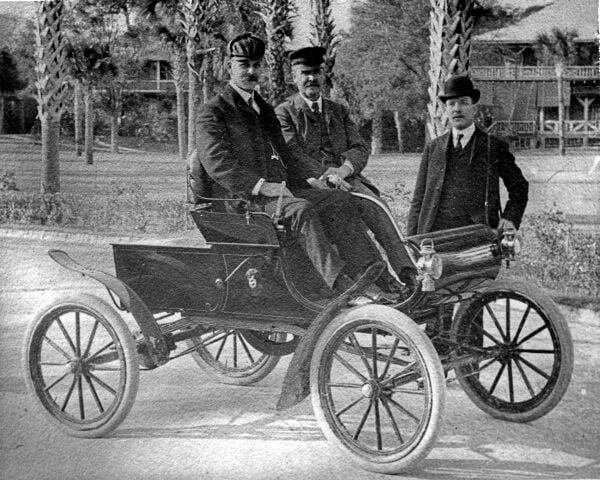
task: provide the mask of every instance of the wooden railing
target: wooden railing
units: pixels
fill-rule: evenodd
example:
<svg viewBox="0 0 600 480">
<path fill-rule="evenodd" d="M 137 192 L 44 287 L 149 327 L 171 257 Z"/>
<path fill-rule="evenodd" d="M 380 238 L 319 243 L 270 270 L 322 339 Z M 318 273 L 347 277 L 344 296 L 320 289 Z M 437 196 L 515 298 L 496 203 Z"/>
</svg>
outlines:
<svg viewBox="0 0 600 480">
<path fill-rule="evenodd" d="M 491 133 L 503 136 L 530 135 L 535 135 L 537 128 L 535 121 L 495 121 L 490 128 L 490 133 Z"/>
<path fill-rule="evenodd" d="M 492 134 L 510 137 L 513 136 L 533 136 L 538 134 L 542 136 L 559 136 L 559 120 L 545 120 L 538 132 L 538 122 L 534 121 L 496 121 L 490 126 L 489 130 Z M 575 137 L 594 136 L 600 136 L 600 120 L 566 120 L 564 123 L 564 130 L 565 136 Z"/>
<path fill-rule="evenodd" d="M 470 74 L 474 80 L 519 80 L 523 81 L 530 80 L 556 80 L 556 71 L 554 66 L 473 66 L 470 70 Z M 563 72 L 563 79 L 567 80 L 588 79 L 600 79 L 600 68 L 596 66 L 565 66 Z"/>
<path fill-rule="evenodd" d="M 581 136 L 586 134 L 591 135 L 600 135 L 600 120 L 566 120 L 564 123 L 564 131 L 565 135 L 576 136 Z M 543 125 L 540 133 L 543 135 L 559 135 L 559 121 L 555 120 L 546 120 Z"/>
</svg>

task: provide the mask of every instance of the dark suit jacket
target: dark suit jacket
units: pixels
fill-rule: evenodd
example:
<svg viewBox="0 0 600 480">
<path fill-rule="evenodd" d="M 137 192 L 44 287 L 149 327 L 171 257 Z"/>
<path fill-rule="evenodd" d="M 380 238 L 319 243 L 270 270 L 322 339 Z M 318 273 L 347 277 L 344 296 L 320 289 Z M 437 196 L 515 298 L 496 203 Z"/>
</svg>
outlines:
<svg viewBox="0 0 600 480">
<path fill-rule="evenodd" d="M 201 107 L 197 116 L 197 156 L 190 158 L 189 173 L 189 184 L 194 196 L 194 201 L 199 202 L 198 196 L 207 197 L 249 198 L 254 187 L 261 177 L 270 182 L 287 181 L 286 164 L 292 163 L 289 152 L 281 133 L 280 126 L 272 107 L 255 93 L 255 100 L 260 109 L 260 116 L 251 108 L 231 86 L 227 85 L 223 93 L 215 97 Z M 277 152 L 279 158 L 273 158 L 273 150 Z"/>
<path fill-rule="evenodd" d="M 489 184 L 489 206 L 488 210 L 489 224 L 492 228 L 497 228 L 500 216 L 499 178 L 501 178 L 508 192 L 508 201 L 501 216 L 513 222 L 518 229 L 528 200 L 528 184 L 509 149 L 507 143 L 482 131 L 477 128 L 473 136 L 469 178 L 465 178 L 471 191 L 471 196 L 474 200 L 469 214 L 474 223 L 486 223 L 485 214 L 485 197 L 488 150 L 488 136 L 489 140 L 490 179 Z M 448 132 L 426 145 L 423 153 L 408 217 L 407 228 L 408 235 L 412 235 L 430 232 L 435 221 L 446 170 L 446 160 L 451 134 Z"/>
<path fill-rule="evenodd" d="M 322 157 L 321 148 L 321 134 L 318 119 L 299 93 L 291 96 L 278 106 L 275 110 L 281 126 L 284 138 L 290 149 L 299 179 L 304 180 L 308 178 L 319 178 L 329 165 L 324 165 L 321 161 Z M 361 174 L 367 163 L 369 153 L 367 145 L 349 116 L 347 109 L 341 105 L 323 97 L 322 112 L 332 145 L 335 156 L 334 165 L 339 166 L 347 159 L 355 169 L 352 177 L 358 178 L 370 187 L 376 190 Z M 294 177 L 289 180 L 295 183 Z"/>
</svg>

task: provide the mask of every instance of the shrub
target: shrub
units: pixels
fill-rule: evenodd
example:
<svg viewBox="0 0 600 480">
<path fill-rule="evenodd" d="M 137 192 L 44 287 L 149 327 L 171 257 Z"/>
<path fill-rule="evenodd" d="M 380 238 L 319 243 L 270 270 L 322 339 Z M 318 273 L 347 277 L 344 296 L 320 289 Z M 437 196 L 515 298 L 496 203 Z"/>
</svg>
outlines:
<svg viewBox="0 0 600 480">
<path fill-rule="evenodd" d="M 73 213 L 70 203 L 60 194 L 28 194 L 20 192 L 0 192 L 0 223 L 22 223 L 46 225 L 67 225 L 73 221 Z"/>
<path fill-rule="evenodd" d="M 16 183 L 15 176 L 14 172 L 8 171 L 4 172 L 0 178 L 0 191 L 19 191 Z"/>
</svg>

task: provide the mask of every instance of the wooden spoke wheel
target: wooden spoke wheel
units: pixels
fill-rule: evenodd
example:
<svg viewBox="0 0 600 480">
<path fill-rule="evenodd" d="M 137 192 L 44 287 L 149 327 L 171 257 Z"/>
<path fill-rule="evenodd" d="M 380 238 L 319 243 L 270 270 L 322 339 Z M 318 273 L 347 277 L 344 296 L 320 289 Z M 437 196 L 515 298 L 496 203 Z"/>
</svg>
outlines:
<svg viewBox="0 0 600 480">
<path fill-rule="evenodd" d="M 319 423 L 327 439 L 334 444 L 351 460 L 367 470 L 385 473 L 396 473 L 411 468 L 428 454 L 435 442 L 445 400 L 445 385 L 442 367 L 432 344 L 422 330 L 410 318 L 398 311 L 381 305 L 370 305 L 350 310 L 337 317 L 325 330 L 319 338 L 311 362 L 310 379 L 312 404 Z"/>
<path fill-rule="evenodd" d="M 132 407 L 138 389 L 139 371 L 137 355 L 134 341 L 124 321 L 107 303 L 86 293 L 53 302 L 38 314 L 28 330 L 23 354 L 25 373 L 29 389 L 33 393 L 46 416 L 68 434 L 80 437 L 98 437 L 106 435 L 122 422 Z"/>
<path fill-rule="evenodd" d="M 455 368 L 457 378 L 465 392 L 476 405 L 491 416 L 508 421 L 527 422 L 543 416 L 554 408 L 567 390 L 573 369 L 573 345 L 569 329 L 561 312 L 550 298 L 538 290 L 519 282 L 497 281 L 479 296 L 459 308 L 452 327 L 452 336 L 458 345 L 457 356 L 472 356 L 477 360 Z"/>
<path fill-rule="evenodd" d="M 188 340 L 189 347 L 195 346 L 196 350 L 192 352 L 192 356 L 198 365 L 213 379 L 222 383 L 238 385 L 250 385 L 266 377 L 275 367 L 279 360 L 278 356 L 265 354 L 253 347 L 246 339 L 240 330 L 224 328 L 209 328 L 201 335 Z M 278 339 L 280 334 L 272 334 Z"/>
</svg>

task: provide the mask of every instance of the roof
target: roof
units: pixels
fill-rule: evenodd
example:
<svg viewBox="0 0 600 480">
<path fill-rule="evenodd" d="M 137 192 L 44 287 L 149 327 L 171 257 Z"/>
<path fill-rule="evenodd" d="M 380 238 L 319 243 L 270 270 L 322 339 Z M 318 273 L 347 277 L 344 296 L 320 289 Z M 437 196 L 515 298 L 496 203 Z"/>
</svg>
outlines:
<svg viewBox="0 0 600 480">
<path fill-rule="evenodd" d="M 598 19 L 600 11 L 598 0 L 499 0 L 500 4 L 521 13 L 521 17 L 513 24 L 475 36 L 473 41 L 508 43 L 533 43 L 537 35 L 541 33 L 549 33 L 555 26 L 562 30 L 576 30 L 578 34 L 576 41 L 581 42 L 593 42 L 598 36 Z"/>
</svg>

